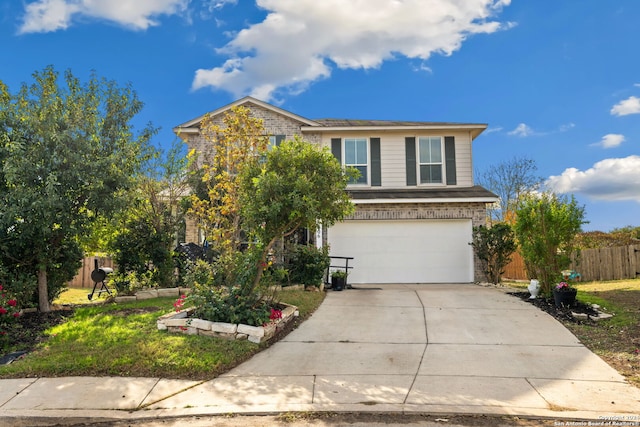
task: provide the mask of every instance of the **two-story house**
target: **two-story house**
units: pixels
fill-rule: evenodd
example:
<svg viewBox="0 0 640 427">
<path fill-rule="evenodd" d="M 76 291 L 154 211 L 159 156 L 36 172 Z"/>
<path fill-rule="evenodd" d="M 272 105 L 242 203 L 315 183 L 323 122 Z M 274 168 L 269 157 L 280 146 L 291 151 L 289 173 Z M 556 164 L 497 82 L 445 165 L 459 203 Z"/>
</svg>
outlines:
<svg viewBox="0 0 640 427">
<path fill-rule="evenodd" d="M 300 135 L 308 141 L 328 148 L 343 165 L 357 168 L 361 173 L 360 178 L 347 187 L 356 208 L 355 213 L 345 220 L 323 231 L 321 241 L 330 246 L 330 255 L 354 257 L 348 283 L 384 284 L 389 283 L 466 283 L 483 280 L 484 276 L 471 246 L 472 227 L 485 224 L 487 203 L 497 202 L 496 195 L 479 186 L 474 186 L 472 167 L 472 141 L 486 128 L 487 124 L 334 119 L 308 119 L 250 97 L 245 97 L 210 113 L 221 120 L 225 113 L 235 106 L 243 106 L 250 109 L 253 116 L 263 120 L 265 129 L 274 143 Z M 204 115 L 173 128 L 192 150 L 206 151 L 206 141 L 200 136 L 199 127 Z M 187 240 L 199 242 L 192 226 L 187 233 Z"/>
</svg>

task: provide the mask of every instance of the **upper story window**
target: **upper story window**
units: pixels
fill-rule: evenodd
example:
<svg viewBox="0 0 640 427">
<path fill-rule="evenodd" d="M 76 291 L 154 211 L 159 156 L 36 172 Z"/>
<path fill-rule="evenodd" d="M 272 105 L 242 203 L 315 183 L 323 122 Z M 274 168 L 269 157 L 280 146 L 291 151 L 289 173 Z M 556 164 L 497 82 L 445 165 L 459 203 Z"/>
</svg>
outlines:
<svg viewBox="0 0 640 427">
<path fill-rule="evenodd" d="M 406 182 L 407 186 L 444 184 L 449 185 L 457 185 L 456 145 L 454 136 L 424 136 L 420 137 L 408 136 L 405 139 L 406 169 Z"/>
<path fill-rule="evenodd" d="M 442 138 L 438 136 L 432 136 L 428 137 L 418 137 L 419 181 L 422 184 L 438 184 L 443 183 L 443 171 Z"/>
<path fill-rule="evenodd" d="M 368 146 L 368 142 L 366 138 L 344 138 L 344 165 L 347 167 L 354 167 L 360 171 L 360 176 L 356 180 L 352 180 L 349 184 L 368 184 L 368 171 L 369 165 Z"/>
</svg>

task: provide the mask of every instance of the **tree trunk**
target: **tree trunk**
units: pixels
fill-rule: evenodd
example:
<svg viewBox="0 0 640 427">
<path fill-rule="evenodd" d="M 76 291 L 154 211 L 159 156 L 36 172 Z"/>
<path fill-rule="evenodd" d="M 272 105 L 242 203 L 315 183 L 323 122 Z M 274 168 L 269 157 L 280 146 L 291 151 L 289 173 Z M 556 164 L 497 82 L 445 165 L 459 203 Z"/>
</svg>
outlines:
<svg viewBox="0 0 640 427">
<path fill-rule="evenodd" d="M 39 311 L 45 313 L 51 311 L 50 305 L 48 300 L 48 296 L 47 277 L 46 267 L 41 267 L 38 271 L 37 279 L 38 285 L 39 307 Z"/>
</svg>

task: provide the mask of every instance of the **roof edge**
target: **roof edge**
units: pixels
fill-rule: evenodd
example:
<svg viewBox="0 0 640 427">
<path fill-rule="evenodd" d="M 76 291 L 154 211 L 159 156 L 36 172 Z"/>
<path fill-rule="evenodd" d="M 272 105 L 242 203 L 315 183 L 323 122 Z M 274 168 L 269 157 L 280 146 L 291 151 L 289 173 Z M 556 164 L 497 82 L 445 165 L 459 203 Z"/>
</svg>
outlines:
<svg viewBox="0 0 640 427">
<path fill-rule="evenodd" d="M 320 126 L 317 122 L 295 114 L 268 103 L 249 96 L 244 97 L 224 106 L 210 112 L 204 114 L 194 119 L 188 121 L 173 128 L 174 133 L 183 132 L 187 132 L 202 121 L 207 115 L 219 115 L 235 107 L 243 105 L 248 103 L 252 103 L 258 106 L 306 124 L 308 127 Z"/>
</svg>

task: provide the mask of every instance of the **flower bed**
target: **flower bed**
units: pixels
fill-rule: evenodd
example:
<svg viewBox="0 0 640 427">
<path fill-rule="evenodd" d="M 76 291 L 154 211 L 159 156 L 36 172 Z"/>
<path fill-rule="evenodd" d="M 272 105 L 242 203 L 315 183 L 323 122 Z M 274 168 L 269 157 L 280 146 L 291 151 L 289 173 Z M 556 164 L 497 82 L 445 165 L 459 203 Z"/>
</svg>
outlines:
<svg viewBox="0 0 640 427">
<path fill-rule="evenodd" d="M 220 322 L 214 322 L 190 317 L 194 310 L 190 308 L 163 315 L 157 321 L 157 326 L 159 330 L 167 330 L 168 332 L 219 337 L 229 339 L 247 339 L 252 342 L 259 343 L 266 341 L 272 337 L 298 315 L 297 307 L 281 303 L 279 304 L 285 307 L 279 316 L 274 316 L 270 322 L 262 326 L 253 326 L 242 324 L 235 324 Z"/>
</svg>

